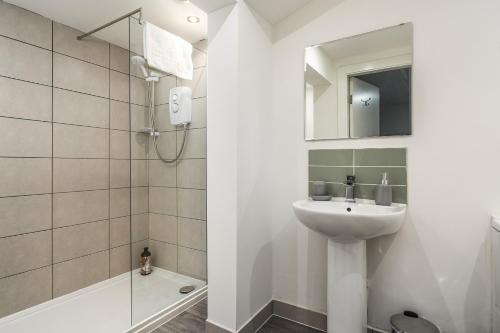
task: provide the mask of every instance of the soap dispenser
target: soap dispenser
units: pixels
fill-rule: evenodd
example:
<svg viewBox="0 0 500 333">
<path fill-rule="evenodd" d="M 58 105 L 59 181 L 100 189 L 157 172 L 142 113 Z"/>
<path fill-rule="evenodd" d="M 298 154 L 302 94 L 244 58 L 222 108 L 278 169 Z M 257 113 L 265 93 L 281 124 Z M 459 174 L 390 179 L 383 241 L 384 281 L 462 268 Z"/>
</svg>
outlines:
<svg viewBox="0 0 500 333">
<path fill-rule="evenodd" d="M 392 202 L 392 189 L 390 185 L 388 185 L 387 173 L 385 172 L 384 171 L 382 179 L 381 184 L 377 185 L 375 200 L 376 205 L 390 206 Z"/>
</svg>

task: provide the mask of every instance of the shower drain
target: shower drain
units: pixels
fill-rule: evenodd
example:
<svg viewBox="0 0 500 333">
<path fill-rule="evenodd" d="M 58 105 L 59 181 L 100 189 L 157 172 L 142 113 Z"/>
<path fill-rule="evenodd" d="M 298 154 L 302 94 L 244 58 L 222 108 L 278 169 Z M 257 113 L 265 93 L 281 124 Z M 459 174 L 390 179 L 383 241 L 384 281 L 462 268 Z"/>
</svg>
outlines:
<svg viewBox="0 0 500 333">
<path fill-rule="evenodd" d="M 182 294 L 187 294 L 193 291 L 196 288 L 193 286 L 184 286 L 179 289 L 179 292 Z"/>
</svg>

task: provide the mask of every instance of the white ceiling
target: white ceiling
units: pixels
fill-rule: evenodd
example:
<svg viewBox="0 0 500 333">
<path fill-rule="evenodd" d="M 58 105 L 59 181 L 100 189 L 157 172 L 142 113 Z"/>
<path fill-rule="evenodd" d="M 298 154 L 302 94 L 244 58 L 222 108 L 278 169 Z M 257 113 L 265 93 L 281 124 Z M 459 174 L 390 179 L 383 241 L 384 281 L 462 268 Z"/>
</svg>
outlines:
<svg viewBox="0 0 500 333">
<path fill-rule="evenodd" d="M 280 22 L 296 11 L 305 6 L 313 0 L 246 0 L 247 3 L 255 10 L 265 19 L 270 23 L 274 25 Z"/>
<path fill-rule="evenodd" d="M 234 0 L 193 0 L 191 4 L 178 0 L 7 0 L 5 1 L 40 14 L 53 20 L 83 31 L 89 31 L 136 9 L 142 7 L 144 19 L 191 42 L 196 42 L 207 37 L 207 15 L 203 10 L 194 5 L 194 3 L 201 4 L 204 9 L 213 10 Z M 118 25 L 98 36 L 121 46 L 126 38 L 127 24 Z M 200 16 L 200 23 L 194 24 L 187 22 L 187 16 Z"/>
<path fill-rule="evenodd" d="M 192 0 L 190 1 L 207 13 L 209 13 L 215 10 L 235 3 L 237 1 L 233 0 Z"/>
</svg>

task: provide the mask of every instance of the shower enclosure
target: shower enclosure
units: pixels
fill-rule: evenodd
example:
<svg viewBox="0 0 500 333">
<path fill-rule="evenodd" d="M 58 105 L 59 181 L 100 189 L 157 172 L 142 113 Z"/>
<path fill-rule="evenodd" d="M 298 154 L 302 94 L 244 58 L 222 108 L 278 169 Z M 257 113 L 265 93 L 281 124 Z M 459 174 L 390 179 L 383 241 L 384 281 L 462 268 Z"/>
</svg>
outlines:
<svg viewBox="0 0 500 333">
<path fill-rule="evenodd" d="M 0 332 L 116 332 L 137 331 L 153 322 L 159 323 L 196 299 L 204 297 L 206 289 L 206 52 L 202 42 L 193 46 L 194 80 L 182 80 L 166 73 L 156 73 L 146 65 L 146 70 L 159 78 L 152 89 L 141 68 L 132 58 L 142 56 L 142 27 L 140 10 L 80 40 L 82 32 L 7 3 L 0 2 L 0 19 L 17 18 L 8 29 L 0 24 L 0 61 L 11 66 L 0 66 L 0 100 L 0 126 L 5 129 L 7 143 L 0 145 L 0 221 L 0 251 L 7 254 L 0 262 Z M 193 120 L 184 135 L 184 128 L 170 125 L 168 100 L 170 88 L 187 85 L 193 92 Z M 152 254 L 153 272 L 144 276 L 139 273 L 140 257 L 146 246 Z M 22 31 L 38 31 L 37 40 Z M 186 294 L 180 292 L 181 287 L 195 287 Z M 172 163 L 162 161 L 174 159 L 180 154 L 180 160 Z M 19 60 L 6 62 L 5 57 Z M 184 136 L 184 152 L 180 153 Z"/>
</svg>

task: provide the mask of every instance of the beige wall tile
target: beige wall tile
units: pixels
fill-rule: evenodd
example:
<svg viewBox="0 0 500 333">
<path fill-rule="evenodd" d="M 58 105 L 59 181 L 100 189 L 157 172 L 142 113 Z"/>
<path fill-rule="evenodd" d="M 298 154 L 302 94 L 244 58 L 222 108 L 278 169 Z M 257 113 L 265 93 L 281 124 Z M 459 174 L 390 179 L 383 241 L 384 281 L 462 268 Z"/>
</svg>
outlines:
<svg viewBox="0 0 500 333">
<path fill-rule="evenodd" d="M 124 245 L 130 244 L 130 228 L 131 222 L 129 216 L 124 217 L 116 218 L 110 220 L 110 247 L 116 247 Z"/>
<path fill-rule="evenodd" d="M 131 124 L 131 130 L 134 131 L 142 131 L 143 129 L 151 127 L 149 123 L 149 114 L 144 106 L 142 106 L 131 104 L 130 108 Z"/>
<path fill-rule="evenodd" d="M 172 125 L 170 121 L 170 119 L 169 104 L 163 104 L 155 107 L 155 120 L 156 128 L 157 130 L 162 132 L 167 131 L 174 131 L 176 130 L 176 126 Z"/>
<path fill-rule="evenodd" d="M 53 135 L 54 157 L 59 158 L 108 158 L 109 154 L 109 130 L 105 129 L 88 127 L 71 125 L 55 124 L 53 126 Z"/>
<path fill-rule="evenodd" d="M 188 131 L 184 151 L 181 158 L 206 158 L 207 154 L 206 133 L 206 129 L 193 129 Z M 179 151 L 181 147 L 183 136 L 184 135 L 182 131 L 177 131 L 177 151 Z"/>
<path fill-rule="evenodd" d="M 53 235 L 54 263 L 60 262 L 86 255 L 109 249 L 109 221 L 108 220 L 55 229 L 54 228 Z"/>
<path fill-rule="evenodd" d="M 177 86 L 176 82 L 176 78 L 174 76 L 168 75 L 170 76 L 165 76 L 160 78 L 160 81 L 156 84 L 155 95 L 155 105 L 159 105 L 168 103 L 169 102 L 170 90 L 171 89 Z"/>
<path fill-rule="evenodd" d="M 128 159 L 130 156 L 130 133 L 126 131 L 110 130 L 110 158 L 117 159 Z"/>
<path fill-rule="evenodd" d="M 130 271 L 131 269 L 131 258 L 130 245 L 120 246 L 121 247 L 112 248 L 110 251 L 110 276 L 111 278 Z"/>
<path fill-rule="evenodd" d="M 176 187 L 176 170 L 177 168 L 175 164 L 167 164 L 162 161 L 158 160 L 149 160 L 149 186 L 155 186 Z"/>
<path fill-rule="evenodd" d="M 167 243 L 151 240 L 149 241 L 152 255 L 152 261 L 154 266 L 162 268 L 170 271 L 177 272 L 177 246 Z"/>
<path fill-rule="evenodd" d="M 65 192 L 91 190 L 102 189 L 108 188 L 109 184 L 109 160 L 105 159 L 54 159 L 53 164 L 54 172 L 54 192 Z"/>
<path fill-rule="evenodd" d="M 131 177 L 132 185 L 133 187 L 144 186 L 148 186 L 148 161 L 144 160 L 132 160 L 131 163 L 131 167 L 132 179 Z"/>
<path fill-rule="evenodd" d="M 131 189 L 131 206 L 132 204 L 131 210 L 133 215 L 137 214 L 146 213 L 148 212 L 148 187 L 135 187 Z"/>
<path fill-rule="evenodd" d="M 52 115 L 52 88 L 45 86 L 8 78 L 0 77 L 0 115 L 3 116 L 29 119 L 51 121 Z M 1 7 L 4 2 L 0 2 Z M 27 95 L 31 98 L 26 98 Z"/>
<path fill-rule="evenodd" d="M 130 102 L 137 105 L 147 105 L 146 96 L 146 87 L 145 80 L 141 77 L 142 78 L 138 78 L 131 75 L 130 80 Z"/>
<path fill-rule="evenodd" d="M 147 213 L 142 213 L 144 214 L 132 215 L 131 218 L 132 238 L 132 242 L 136 242 L 144 240 L 147 240 L 149 237 L 149 214 Z"/>
<path fill-rule="evenodd" d="M 167 159 L 171 159 L 175 158 L 176 154 L 176 132 L 162 132 L 158 139 L 158 146 L 160 153 L 162 157 Z M 149 159 L 159 159 L 154 146 L 152 138 L 150 138 L 149 151 Z"/>
<path fill-rule="evenodd" d="M 109 124 L 109 102 L 107 99 L 70 91 L 54 88 L 54 122 L 89 126 L 107 128 Z"/>
<path fill-rule="evenodd" d="M 149 217 L 150 221 L 149 226 L 149 237 L 150 239 L 169 243 L 173 244 L 177 244 L 177 229 L 178 229 L 176 216 L 163 215 L 157 214 L 150 214 Z"/>
<path fill-rule="evenodd" d="M 0 186 L 0 196 L 12 196 L 19 195 L 40 194 L 51 193 L 51 158 L 0 158 L 0 174 L 2 186 Z"/>
<path fill-rule="evenodd" d="M 54 287 L 54 297 L 58 297 L 102 281 L 109 278 L 109 251 L 100 252 L 54 265 L 54 279 L 53 283 Z"/>
<path fill-rule="evenodd" d="M 110 47 L 110 65 L 111 69 L 124 73 L 128 74 L 129 72 L 130 61 L 129 58 L 129 51 L 113 44 L 111 44 Z"/>
<path fill-rule="evenodd" d="M 0 75 L 48 85 L 52 85 L 52 55 L 50 51 L 46 50 L 20 42 L 0 36 Z"/>
<path fill-rule="evenodd" d="M 40 15 L 10 4 L 0 1 L 0 35 L 6 36 L 28 43 L 48 49 L 52 49 L 52 24 L 51 20 Z"/>
<path fill-rule="evenodd" d="M 193 67 L 195 68 L 206 67 L 207 59 L 207 55 L 205 52 L 198 49 L 194 47 L 193 50 L 192 58 L 193 62 Z"/>
<path fill-rule="evenodd" d="M 206 68 L 202 67 L 201 68 L 195 69 L 193 75 L 193 80 L 180 80 L 180 85 L 190 87 L 193 92 L 192 94 L 193 98 L 207 97 L 207 87 Z"/>
<path fill-rule="evenodd" d="M 195 128 L 205 128 L 206 126 L 206 119 L 207 101 L 206 97 L 202 97 L 204 98 L 200 98 L 192 100 L 192 123 L 190 124 L 190 128 L 194 129 Z"/>
<path fill-rule="evenodd" d="M 110 216 L 111 218 L 127 216 L 130 215 L 130 188 L 125 188 L 123 189 L 110 189 Z"/>
<path fill-rule="evenodd" d="M 42 267 L 47 266 L 52 264 L 52 232 L 49 230 L 10 237 L 0 238 L 0 253 L 3 253 L 0 257 L 0 278 L 20 273 Z"/>
<path fill-rule="evenodd" d="M 207 39 L 203 39 L 193 44 L 193 48 L 197 49 L 206 53 L 208 50 L 208 41 Z"/>
<path fill-rule="evenodd" d="M 113 188 L 128 187 L 130 184 L 130 160 L 110 160 L 110 187 Z"/>
<path fill-rule="evenodd" d="M 149 212 L 170 215 L 177 215 L 177 210 L 176 206 L 177 200 L 177 194 L 175 188 L 156 187 L 149 187 Z"/>
<path fill-rule="evenodd" d="M 177 189 L 178 209 L 178 216 L 183 217 L 205 220 L 206 218 L 206 190 L 182 189 Z"/>
<path fill-rule="evenodd" d="M 111 100 L 110 103 L 110 129 L 116 129 L 128 131 L 129 129 L 129 104 L 124 102 L 117 101 Z"/>
<path fill-rule="evenodd" d="M 206 227 L 206 221 L 190 219 L 183 218 L 179 218 L 178 227 L 178 241 L 180 246 L 191 248 L 203 251 L 206 251 L 207 234 Z"/>
<path fill-rule="evenodd" d="M 0 229 L 0 237 L 4 237 L 9 236 L 37 231 L 50 229 L 52 225 L 52 213 L 51 194 L 47 194 L 45 195 L 39 195 L 27 196 L 0 198 L 0 214 L 1 218 Z"/>
<path fill-rule="evenodd" d="M 0 117 L 0 133 L 2 133 L 2 138 L 0 141 L 0 156 L 9 157 L 51 157 L 52 135 L 52 124 L 44 122 Z"/>
<path fill-rule="evenodd" d="M 105 68 L 76 59 L 55 53 L 54 56 L 54 86 L 60 88 L 67 89 L 80 92 L 102 97 L 109 97 L 109 70 Z"/>
<path fill-rule="evenodd" d="M 57 193 L 53 195 L 53 224 L 55 228 L 60 227 L 107 219 L 109 215 L 109 190 L 98 190 L 96 191 L 73 192 L 65 193 Z"/>
<path fill-rule="evenodd" d="M 77 40 L 77 36 L 84 34 L 80 31 L 56 22 L 54 22 L 53 39 L 53 43 L 54 51 L 102 66 L 109 67 L 109 44 L 106 42 L 92 36 L 87 37 L 82 40 Z"/>
<path fill-rule="evenodd" d="M 188 275 L 200 279 L 205 280 L 207 275 L 207 267 L 206 265 L 207 261 L 206 252 L 191 249 L 182 247 L 178 247 L 178 272 L 182 274 Z"/>
<path fill-rule="evenodd" d="M 206 163 L 206 159 L 183 159 L 178 163 L 177 172 L 177 186 L 182 188 L 206 189 L 207 175 Z"/>
<path fill-rule="evenodd" d="M 110 95 L 111 99 L 112 99 L 124 102 L 129 102 L 129 76 L 125 74 L 117 72 L 112 70 L 110 74 Z"/>
<path fill-rule="evenodd" d="M 130 135 L 131 143 L 130 142 L 131 149 L 132 159 L 146 159 L 147 157 L 147 150 L 149 138 L 149 136 L 142 133 L 133 133 L 133 131 Z"/>
<path fill-rule="evenodd" d="M 44 302 L 50 300 L 52 296 L 52 267 L 45 267 L 39 269 L 2 279 L 0 279 L 0 299 L 2 300 L 0 303 L 0 317 L 8 315 L 30 307 Z"/>
</svg>

